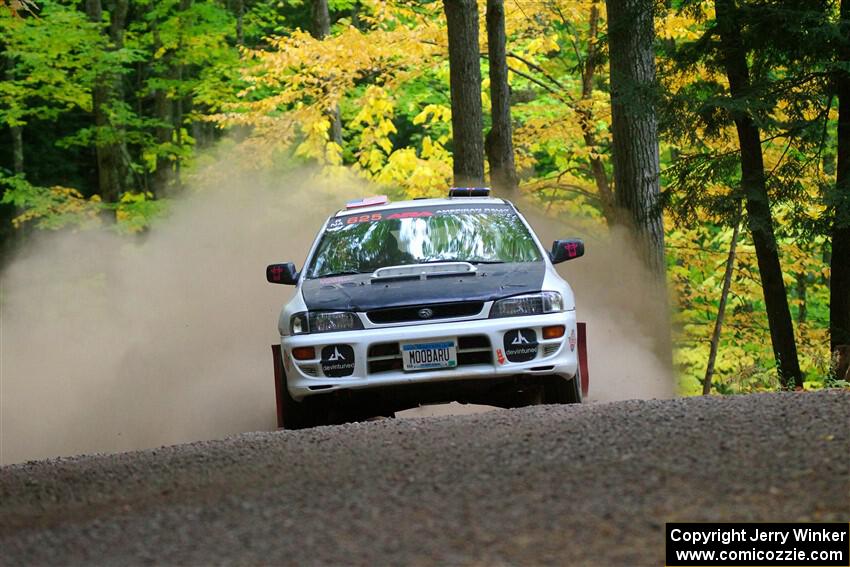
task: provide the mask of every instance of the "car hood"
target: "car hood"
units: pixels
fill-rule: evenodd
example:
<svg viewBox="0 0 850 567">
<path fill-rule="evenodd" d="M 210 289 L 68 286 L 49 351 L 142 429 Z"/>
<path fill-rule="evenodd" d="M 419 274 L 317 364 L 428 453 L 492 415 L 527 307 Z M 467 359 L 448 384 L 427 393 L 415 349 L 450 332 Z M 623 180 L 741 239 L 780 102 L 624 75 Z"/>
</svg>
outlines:
<svg viewBox="0 0 850 567">
<path fill-rule="evenodd" d="M 372 279 L 371 274 L 365 274 L 304 280 L 301 289 L 304 301 L 308 310 L 340 310 L 365 311 L 389 307 L 463 301 L 489 301 L 508 296 L 541 290 L 545 273 L 545 262 L 532 262 L 479 265 L 477 273 L 431 276 L 426 279 Z"/>
</svg>

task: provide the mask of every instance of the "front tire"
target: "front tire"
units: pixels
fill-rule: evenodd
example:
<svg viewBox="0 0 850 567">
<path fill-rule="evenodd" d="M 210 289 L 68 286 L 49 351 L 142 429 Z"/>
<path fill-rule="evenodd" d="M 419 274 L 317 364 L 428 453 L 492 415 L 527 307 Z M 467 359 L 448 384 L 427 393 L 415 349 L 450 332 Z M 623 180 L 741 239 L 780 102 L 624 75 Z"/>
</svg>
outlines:
<svg viewBox="0 0 850 567">
<path fill-rule="evenodd" d="M 582 402 L 581 379 L 581 375 L 580 368 L 577 368 L 576 376 L 566 379 L 561 376 L 552 376 L 547 379 L 544 388 L 544 401 L 548 404 L 573 404 Z"/>
<path fill-rule="evenodd" d="M 283 428 L 289 430 L 303 429 L 327 424 L 329 420 L 329 411 L 328 404 L 322 400 L 320 396 L 311 396 L 300 402 L 291 397 L 287 384 L 285 371 L 282 378 L 281 391 L 283 418 Z"/>
</svg>

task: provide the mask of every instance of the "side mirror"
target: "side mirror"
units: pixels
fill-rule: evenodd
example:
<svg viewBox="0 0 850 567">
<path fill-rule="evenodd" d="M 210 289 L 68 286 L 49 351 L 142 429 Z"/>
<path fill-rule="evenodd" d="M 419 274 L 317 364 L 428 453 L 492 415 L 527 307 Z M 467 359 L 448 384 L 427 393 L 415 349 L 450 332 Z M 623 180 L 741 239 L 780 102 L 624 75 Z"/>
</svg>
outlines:
<svg viewBox="0 0 850 567">
<path fill-rule="evenodd" d="M 289 262 L 287 263 L 267 265 L 266 275 L 268 283 L 291 285 L 295 285 L 297 282 L 299 274 L 298 273 L 296 267 L 293 263 Z"/>
<path fill-rule="evenodd" d="M 565 239 L 554 241 L 550 254 L 550 258 L 553 264 L 557 264 L 569 260 L 583 256 L 585 251 L 584 242 L 580 239 Z"/>
</svg>

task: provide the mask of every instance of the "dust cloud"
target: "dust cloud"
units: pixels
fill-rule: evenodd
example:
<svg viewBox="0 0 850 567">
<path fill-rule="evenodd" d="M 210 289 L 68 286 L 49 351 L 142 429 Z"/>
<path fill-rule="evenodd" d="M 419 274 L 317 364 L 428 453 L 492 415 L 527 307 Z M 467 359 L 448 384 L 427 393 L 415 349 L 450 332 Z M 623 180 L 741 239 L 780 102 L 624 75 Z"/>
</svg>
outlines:
<svg viewBox="0 0 850 567">
<path fill-rule="evenodd" d="M 264 273 L 267 263 L 293 261 L 300 267 L 320 223 L 346 200 L 371 193 L 369 188 L 350 181 L 322 182 L 303 171 L 277 177 L 223 164 L 211 169 L 191 191 L 175 200 L 169 217 L 147 234 L 127 239 L 108 230 L 40 233 L 0 276 L 0 464 L 94 452 L 108 453 L 218 437 L 240 432 L 275 428 L 275 414 L 270 345 L 278 340 L 276 325 L 279 309 L 288 299 L 293 288 L 266 284 Z M 580 318 L 589 322 L 591 399 L 604 400 L 673 395 L 671 372 L 657 353 L 661 311 L 654 307 L 638 264 L 615 238 L 607 242 L 589 239 L 585 258 L 564 264 L 562 271 L 576 290 Z M 544 241 L 574 235 L 569 227 L 531 215 Z M 457 405 L 411 411 L 411 415 L 481 411 Z"/>
<path fill-rule="evenodd" d="M 176 200 L 168 218 L 147 234 L 129 239 L 107 230 L 43 233 L 0 276 L 0 465 L 38 458 L 96 452 L 113 452 L 224 436 L 233 433 L 276 427 L 270 344 L 279 340 L 276 327 L 279 310 L 292 293 L 292 287 L 269 285 L 264 278 L 266 264 L 293 260 L 300 267 L 320 223 L 346 200 L 364 193 L 355 184 L 345 183 L 346 190 L 311 178 L 308 171 L 277 178 L 220 166 L 188 194 Z"/>
<path fill-rule="evenodd" d="M 632 239 L 625 229 L 589 229 L 587 224 L 550 218 L 527 203 L 520 203 L 521 209 L 537 233 L 544 246 L 549 246 L 554 239 L 577 237 L 585 241 L 585 257 L 557 265 L 558 273 L 570 283 L 576 297 L 577 319 L 587 323 L 588 362 L 590 378 L 588 399 L 592 401 L 607 401 L 675 397 L 676 391 L 671 352 L 670 322 L 665 291 L 639 258 Z"/>
</svg>

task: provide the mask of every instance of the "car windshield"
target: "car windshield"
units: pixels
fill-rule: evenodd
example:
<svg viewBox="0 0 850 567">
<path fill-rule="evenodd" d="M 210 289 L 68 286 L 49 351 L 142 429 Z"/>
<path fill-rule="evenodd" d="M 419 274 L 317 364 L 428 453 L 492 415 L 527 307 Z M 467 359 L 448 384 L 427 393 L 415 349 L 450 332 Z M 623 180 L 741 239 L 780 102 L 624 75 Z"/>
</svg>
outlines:
<svg viewBox="0 0 850 567">
<path fill-rule="evenodd" d="M 463 261 L 473 263 L 531 262 L 541 260 L 541 253 L 526 227 L 511 207 L 504 205 L 490 205 L 482 207 L 459 206 L 425 207 L 346 215 L 332 219 L 325 231 L 307 272 L 308 279 L 356 273 L 370 273 L 382 267 L 439 262 Z"/>
</svg>

